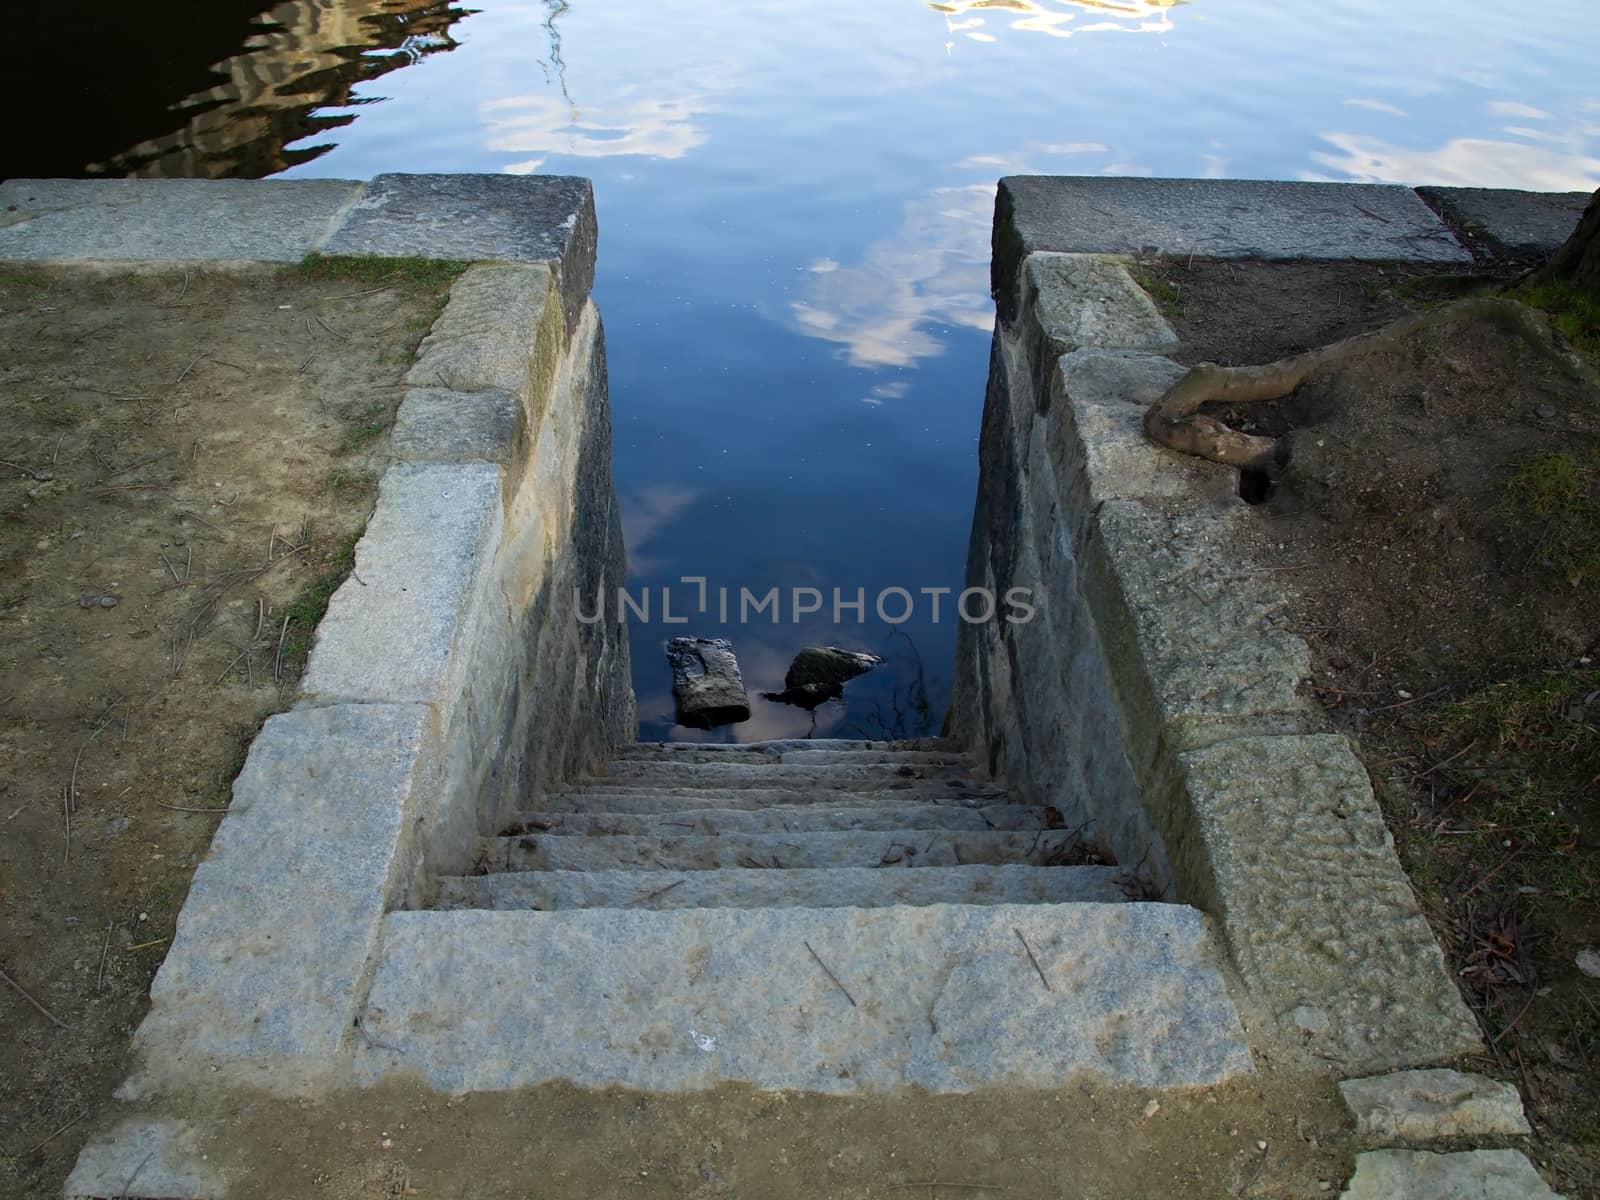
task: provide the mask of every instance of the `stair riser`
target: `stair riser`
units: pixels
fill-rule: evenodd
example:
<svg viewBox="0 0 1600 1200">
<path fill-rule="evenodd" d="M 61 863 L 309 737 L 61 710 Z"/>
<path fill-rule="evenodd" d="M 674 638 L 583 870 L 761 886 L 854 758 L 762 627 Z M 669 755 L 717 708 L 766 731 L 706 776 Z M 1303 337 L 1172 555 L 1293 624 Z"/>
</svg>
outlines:
<svg viewBox="0 0 1600 1200">
<path fill-rule="evenodd" d="M 878 807 L 785 806 L 754 809 L 690 809 L 660 814 L 618 813 L 524 813 L 505 834 L 546 833 L 567 836 L 634 836 L 679 837 L 691 834 L 722 835 L 733 833 L 794 833 L 863 830 L 887 831 L 908 829 L 984 831 L 1029 831 L 1047 828 L 1046 809 L 1010 804 L 975 808 L 953 805 L 885 805 Z"/>
<path fill-rule="evenodd" d="M 619 787 L 589 789 L 553 794 L 540 800 L 540 811 L 552 813 L 667 813 L 693 809 L 720 808 L 751 810 L 782 806 L 808 806 L 859 807 L 883 805 L 930 804 L 964 807 L 983 807 L 1006 803 L 1007 793 L 995 789 L 928 787 L 885 790 L 866 789 L 858 791 L 837 790 L 815 791 L 755 788 L 707 789 L 660 789 Z"/>
<path fill-rule="evenodd" d="M 744 747 L 707 747 L 662 749 L 636 748 L 623 753 L 615 762 L 634 764 L 676 765 L 771 766 L 775 765 L 864 767 L 879 766 L 930 766 L 970 770 L 971 764 L 965 755 L 944 751 L 791 749 L 760 749 Z"/>
<path fill-rule="evenodd" d="M 442 879 L 437 907 L 442 909 L 557 910 L 592 908 L 634 908 L 668 910 L 699 908 L 851 907 L 1079 903 L 1120 903 L 1129 900 L 1118 867 L 1037 868 L 1015 865 L 956 867 L 936 871 L 890 872 L 866 867 L 777 871 L 730 869 L 654 876 L 633 871 L 544 871 Z"/>
<path fill-rule="evenodd" d="M 967 833 L 943 831 L 853 832 L 768 835 L 687 836 L 682 838 L 525 836 L 497 839 L 487 845 L 490 868 L 504 870 L 705 870 L 742 867 L 768 869 L 847 867 L 903 867 L 919 869 L 982 864 L 1020 864 L 1040 866 L 1059 864 L 1075 842 L 1070 830 L 1029 833 Z"/>
<path fill-rule="evenodd" d="M 584 782 L 592 786 L 621 783 L 659 788 L 754 787 L 797 787 L 811 789 L 848 788 L 890 788 L 915 786 L 918 782 L 965 780 L 969 772 L 962 766 L 897 766 L 886 764 L 856 767 L 826 767 L 708 763 L 642 762 L 622 760 L 611 763 L 606 774 L 591 777 Z"/>
</svg>

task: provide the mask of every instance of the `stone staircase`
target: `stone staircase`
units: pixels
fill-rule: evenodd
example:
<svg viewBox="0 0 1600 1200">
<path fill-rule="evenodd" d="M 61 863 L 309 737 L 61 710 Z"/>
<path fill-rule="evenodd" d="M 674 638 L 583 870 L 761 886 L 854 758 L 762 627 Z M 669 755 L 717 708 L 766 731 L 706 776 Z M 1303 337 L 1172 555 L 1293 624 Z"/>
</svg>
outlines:
<svg viewBox="0 0 1600 1200">
<path fill-rule="evenodd" d="M 608 774 L 547 798 L 479 852 L 480 875 L 440 880 L 439 908 L 546 909 L 579 908 L 823 907 L 954 904 L 1117 902 L 1140 895 L 1134 874 L 1113 865 L 1095 865 L 1078 832 L 1064 828 L 1054 810 L 1011 803 L 1004 789 L 977 780 L 967 757 L 929 742 L 782 741 L 747 745 L 639 745 L 612 762 Z"/>
<path fill-rule="evenodd" d="M 447 1090 L 499 1090 L 551 1082 L 675 1091 L 734 1082 L 769 1088 L 838 1092 L 916 1087 L 949 1092 L 989 1086 L 1053 1087 L 1080 1073 L 1151 1087 L 1206 1085 L 1252 1069 L 1249 1053 L 1219 968 L 1221 956 L 1200 913 L 1183 905 L 1144 902 L 1132 871 L 1100 862 L 1051 809 L 1014 803 L 1003 788 L 980 779 L 967 758 L 941 742 L 780 741 L 745 745 L 638 745 L 577 786 L 545 796 L 479 849 L 478 873 L 438 879 L 433 908 L 389 913 L 371 991 L 359 1021 L 358 1061 L 366 1078 L 412 1072 Z"/>
</svg>

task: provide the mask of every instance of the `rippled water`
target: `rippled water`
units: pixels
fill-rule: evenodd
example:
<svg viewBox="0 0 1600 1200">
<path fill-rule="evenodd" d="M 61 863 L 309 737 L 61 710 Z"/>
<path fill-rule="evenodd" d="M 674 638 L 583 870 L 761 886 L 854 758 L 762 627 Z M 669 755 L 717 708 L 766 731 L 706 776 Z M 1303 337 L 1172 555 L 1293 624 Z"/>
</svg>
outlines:
<svg viewBox="0 0 1600 1200">
<path fill-rule="evenodd" d="M 476 0 L 479 12 L 383 0 L 301 0 L 276 7 L 279 28 L 238 52 L 193 124 L 99 163 L 106 172 L 367 176 L 384 171 L 557 172 L 594 178 L 603 233 L 596 293 L 608 326 L 617 480 L 625 508 L 634 589 L 705 575 L 712 587 L 866 589 L 869 620 L 746 625 L 635 626 L 633 644 L 645 737 L 670 733 L 671 705 L 661 642 L 675 632 L 728 633 L 754 687 L 776 687 L 795 648 L 824 640 L 895 655 L 896 665 L 852 684 L 850 707 L 819 710 L 817 731 L 915 729 L 919 716 L 910 643 L 926 665 L 926 717 L 937 723 L 947 697 L 955 625 L 929 622 L 926 602 L 900 639 L 871 614 L 870 597 L 884 587 L 960 586 L 976 476 L 976 443 L 992 311 L 987 294 L 988 235 L 995 178 L 1015 171 L 1449 183 L 1568 190 L 1600 186 L 1600 7 L 1591 0 L 1551 0 L 1536 6 L 1346 0 L 1294 5 L 1264 0 L 880 0 L 802 4 L 665 0 Z M 762 704 L 740 739 L 807 731 L 804 712 Z M 693 605 L 696 589 L 677 586 L 673 611 Z"/>
</svg>

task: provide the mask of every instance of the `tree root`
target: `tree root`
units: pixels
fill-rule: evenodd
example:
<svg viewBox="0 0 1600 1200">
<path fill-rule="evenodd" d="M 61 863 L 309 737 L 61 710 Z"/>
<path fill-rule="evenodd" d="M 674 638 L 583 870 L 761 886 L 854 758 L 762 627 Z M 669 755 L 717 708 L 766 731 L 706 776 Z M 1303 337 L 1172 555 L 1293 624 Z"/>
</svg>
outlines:
<svg viewBox="0 0 1600 1200">
<path fill-rule="evenodd" d="M 1314 374 L 1380 352 L 1398 350 L 1405 340 L 1427 329 L 1474 320 L 1488 320 L 1524 340 L 1571 377 L 1600 387 L 1600 381 L 1588 365 L 1557 343 L 1543 315 L 1505 296 L 1482 296 L 1461 300 L 1436 309 L 1404 317 L 1377 331 L 1359 335 L 1285 359 L 1259 366 L 1223 367 L 1210 363 L 1197 364 L 1172 386 L 1145 414 L 1143 424 L 1147 437 L 1174 450 L 1240 469 L 1265 469 L 1277 458 L 1278 439 L 1244 434 L 1197 410 L 1208 402 L 1247 404 L 1279 399 L 1292 393 Z"/>
</svg>

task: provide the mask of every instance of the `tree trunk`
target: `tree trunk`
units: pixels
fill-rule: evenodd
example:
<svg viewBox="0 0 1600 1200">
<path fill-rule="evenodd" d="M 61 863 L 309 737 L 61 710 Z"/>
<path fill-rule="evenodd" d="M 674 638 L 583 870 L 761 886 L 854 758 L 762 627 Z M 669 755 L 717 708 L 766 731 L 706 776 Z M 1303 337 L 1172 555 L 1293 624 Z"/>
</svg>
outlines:
<svg viewBox="0 0 1600 1200">
<path fill-rule="evenodd" d="M 1535 284 L 1565 282 L 1600 297 L 1600 191 L 1596 191 L 1575 231 L 1544 266 L 1535 271 L 1530 281 Z"/>
</svg>

